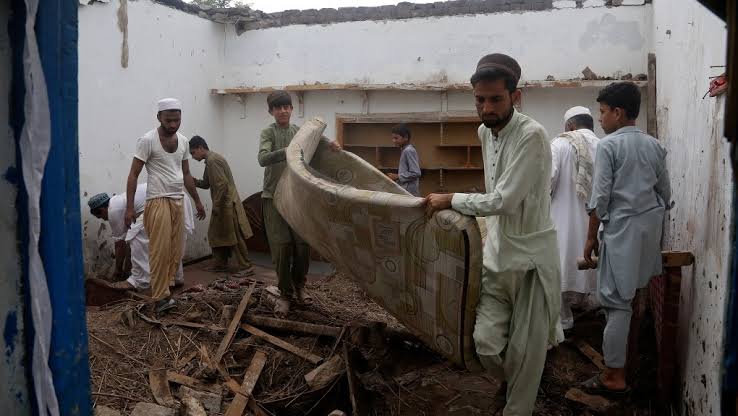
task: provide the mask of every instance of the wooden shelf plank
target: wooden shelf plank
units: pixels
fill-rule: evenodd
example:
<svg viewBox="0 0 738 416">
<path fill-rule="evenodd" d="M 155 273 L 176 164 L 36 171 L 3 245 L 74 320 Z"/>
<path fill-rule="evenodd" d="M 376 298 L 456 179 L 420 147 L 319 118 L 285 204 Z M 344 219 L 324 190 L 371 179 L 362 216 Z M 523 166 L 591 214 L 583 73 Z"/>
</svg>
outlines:
<svg viewBox="0 0 738 416">
<path fill-rule="evenodd" d="M 439 144 L 436 146 L 440 147 L 457 148 L 461 148 L 474 147 L 481 148 L 481 143 L 471 144 L 460 144 L 442 143 L 444 144 Z"/>
<path fill-rule="evenodd" d="M 397 147 L 391 144 L 376 144 L 354 143 L 344 143 L 343 147 L 352 147 L 369 148 L 373 148 L 377 147 L 382 148 L 397 148 Z"/>
<path fill-rule="evenodd" d="M 472 171 L 482 171 L 485 169 L 482 167 L 477 167 L 473 166 L 469 167 L 454 167 L 436 166 L 426 167 L 420 166 L 421 170 L 446 170 L 461 171 L 465 170 Z M 375 166 L 378 170 L 397 170 L 397 167 Z"/>
<path fill-rule="evenodd" d="M 376 113 L 368 114 L 346 113 L 336 113 L 336 120 L 342 124 L 379 124 L 384 123 L 389 124 L 406 123 L 411 124 L 434 123 L 464 123 L 471 122 L 477 125 L 481 123 L 477 114 L 475 111 L 451 111 L 449 112 L 422 112 L 400 113 Z"/>
<path fill-rule="evenodd" d="M 276 86 L 255 87 L 211 88 L 211 94 L 218 95 L 264 93 L 269 93 L 279 89 L 294 92 L 325 91 L 343 90 L 348 91 L 435 91 L 439 92 L 456 91 L 471 91 L 472 87 L 467 83 L 460 84 L 454 83 L 404 84 L 366 84 L 350 83 L 346 84 L 332 83 L 317 83 L 312 84 L 288 85 L 280 87 Z M 601 88 L 617 80 L 586 80 L 576 79 L 574 80 L 548 81 L 533 80 L 520 82 L 519 88 Z M 631 81 L 643 89 L 648 85 L 648 81 Z"/>
</svg>

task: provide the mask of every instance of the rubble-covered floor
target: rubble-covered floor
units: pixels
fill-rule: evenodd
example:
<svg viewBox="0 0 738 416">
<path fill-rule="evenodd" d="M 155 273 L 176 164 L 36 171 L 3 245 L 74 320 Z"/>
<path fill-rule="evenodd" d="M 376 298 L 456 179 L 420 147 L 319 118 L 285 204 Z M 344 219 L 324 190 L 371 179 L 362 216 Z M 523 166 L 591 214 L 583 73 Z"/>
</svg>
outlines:
<svg viewBox="0 0 738 416">
<path fill-rule="evenodd" d="M 158 323 L 149 314 L 140 299 L 124 299 L 102 306 L 88 306 L 88 327 L 90 335 L 90 362 L 94 404 L 119 410 L 122 415 L 129 415 L 138 402 L 157 403 L 151 385 L 150 370 L 165 370 L 198 380 L 197 388 L 220 392 L 222 400 L 210 394 L 208 415 L 225 414 L 234 393 L 223 386 L 226 375 L 240 383 L 257 350 L 266 353 L 266 361 L 252 394 L 259 408 L 249 408 L 245 414 L 276 415 L 326 415 L 337 408 L 351 415 L 350 387 L 342 363 L 341 374 L 321 388 L 309 388 L 304 376 L 318 365 L 239 329 L 222 359 L 223 369 L 219 372 L 207 368 L 207 363 L 216 353 L 230 322 L 230 316 L 252 282 L 255 287 L 242 321 L 247 323 L 251 316 L 273 317 L 271 297 L 264 289 L 275 282 L 274 272 L 258 266 L 252 278 L 230 279 L 204 271 L 207 261 L 187 267 L 185 275 L 189 283 L 177 294 L 178 306 Z M 338 274 L 331 276 L 312 276 L 307 283 L 315 302 L 311 305 L 295 308 L 286 319 L 345 329 L 337 336 L 320 336 L 257 326 L 264 331 L 327 361 L 335 353 L 343 358 L 344 345 L 354 376 L 357 403 L 360 413 L 370 415 L 494 415 L 504 403 L 504 395 L 498 393 L 500 382 L 488 375 L 471 374 L 453 366 L 419 343 L 392 317 L 368 298 L 351 280 Z M 534 415 L 596 415 L 594 410 L 563 397 L 570 388 L 596 373 L 597 368 L 571 341 L 549 351 Z M 612 400 L 607 414 L 650 415 L 655 413 L 653 374 L 653 332 L 644 325 L 641 347 L 641 364 L 631 396 L 623 401 Z M 604 320 L 600 314 L 582 313 L 570 339 L 585 342 L 599 351 Z M 177 408 L 183 390 L 177 382 L 168 384 L 176 401 L 165 404 Z M 181 322 L 199 324 L 204 328 L 182 327 Z"/>
</svg>

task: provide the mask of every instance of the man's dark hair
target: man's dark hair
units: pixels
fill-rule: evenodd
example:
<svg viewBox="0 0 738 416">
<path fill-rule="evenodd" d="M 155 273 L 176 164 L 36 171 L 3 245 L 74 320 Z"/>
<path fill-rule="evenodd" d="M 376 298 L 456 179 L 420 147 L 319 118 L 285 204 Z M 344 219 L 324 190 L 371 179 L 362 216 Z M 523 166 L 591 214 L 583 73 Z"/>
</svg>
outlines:
<svg viewBox="0 0 738 416">
<path fill-rule="evenodd" d="M 290 94 L 285 91 L 279 90 L 281 91 L 275 91 L 269 94 L 267 98 L 268 110 L 270 111 L 276 107 L 279 107 L 287 105 L 292 106 L 292 100 Z"/>
<path fill-rule="evenodd" d="M 196 135 L 191 138 L 189 142 L 189 146 L 190 150 L 198 148 L 203 148 L 207 150 L 209 150 L 209 148 L 205 140 L 201 137 L 197 135 Z"/>
<path fill-rule="evenodd" d="M 396 134 L 409 140 L 411 139 L 411 132 L 408 126 L 404 123 L 400 123 L 392 127 L 391 132 L 392 134 Z"/>
<path fill-rule="evenodd" d="M 504 80 L 505 88 L 512 94 L 517 88 L 518 80 L 510 73 L 501 69 L 493 68 L 487 68 L 489 69 L 478 70 L 471 78 L 471 83 L 474 87 L 479 81 L 496 81 L 501 79 Z"/>
<path fill-rule="evenodd" d="M 590 130 L 594 130 L 594 121 L 592 116 L 587 114 L 580 114 L 570 118 L 569 121 L 573 123 L 575 127 L 580 128 L 585 128 Z"/>
<path fill-rule="evenodd" d="M 597 100 L 597 102 L 607 105 L 612 108 L 622 108 L 629 120 L 633 120 L 637 118 L 639 114 L 641 101 L 641 94 L 638 86 L 631 82 L 616 82 L 607 86 L 600 91 Z"/>
</svg>

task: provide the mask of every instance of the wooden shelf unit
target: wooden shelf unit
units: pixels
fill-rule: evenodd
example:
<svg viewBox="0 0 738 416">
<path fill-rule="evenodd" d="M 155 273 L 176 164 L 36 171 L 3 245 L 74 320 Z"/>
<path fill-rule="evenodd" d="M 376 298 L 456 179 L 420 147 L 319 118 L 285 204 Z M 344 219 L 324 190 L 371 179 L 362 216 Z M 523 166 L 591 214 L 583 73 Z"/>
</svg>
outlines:
<svg viewBox="0 0 738 416">
<path fill-rule="evenodd" d="M 441 92 L 464 91 L 471 91 L 472 87 L 469 83 L 406 83 L 372 84 L 348 83 L 344 84 L 315 82 L 311 84 L 302 84 L 278 86 L 217 88 L 211 88 L 210 93 L 215 95 L 269 93 L 278 90 L 283 90 L 298 93 L 317 91 L 361 91 L 365 92 L 378 91 L 434 91 Z M 542 80 L 524 80 L 519 83 L 519 88 L 603 88 L 616 80 L 593 80 L 573 79 L 571 80 L 556 80 L 552 81 Z M 645 87 L 649 81 L 631 81 L 641 87 Z"/>
<path fill-rule="evenodd" d="M 397 171 L 400 154 L 400 149 L 393 146 L 391 140 L 391 128 L 397 123 L 406 123 L 411 131 L 411 142 L 418 151 L 422 174 L 420 184 L 422 196 L 434 192 L 484 192 L 483 163 L 481 149 L 477 136 L 477 130 L 480 123 L 477 115 L 474 111 L 455 112 L 401 113 L 369 114 L 336 114 L 336 138 L 345 149 L 356 154 L 377 168 L 385 172 Z"/>
</svg>

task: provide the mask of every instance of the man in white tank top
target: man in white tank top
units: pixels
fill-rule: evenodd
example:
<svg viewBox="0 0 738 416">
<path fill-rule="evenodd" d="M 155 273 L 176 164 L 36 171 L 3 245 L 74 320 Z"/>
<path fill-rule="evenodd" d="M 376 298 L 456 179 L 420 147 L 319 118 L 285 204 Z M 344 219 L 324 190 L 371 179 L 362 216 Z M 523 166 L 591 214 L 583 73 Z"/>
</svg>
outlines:
<svg viewBox="0 0 738 416">
<path fill-rule="evenodd" d="M 159 101 L 157 118 L 161 125 L 139 138 L 127 182 L 127 200 L 125 220 L 127 228 L 136 221 L 135 216 L 134 198 L 139 174 L 145 165 L 148 174 L 144 226 L 149 237 L 149 255 L 152 297 L 156 302 L 154 309 L 157 314 L 162 313 L 174 307 L 176 302 L 170 297 L 169 285 L 174 282 L 176 273 L 183 254 L 183 191 L 185 187 L 195 203 L 198 219 L 205 219 L 205 212 L 196 190 L 194 180 L 190 174 L 188 161 L 190 157 L 187 138 L 177 132 L 181 123 L 181 104 L 178 99 L 168 98 Z"/>
</svg>

